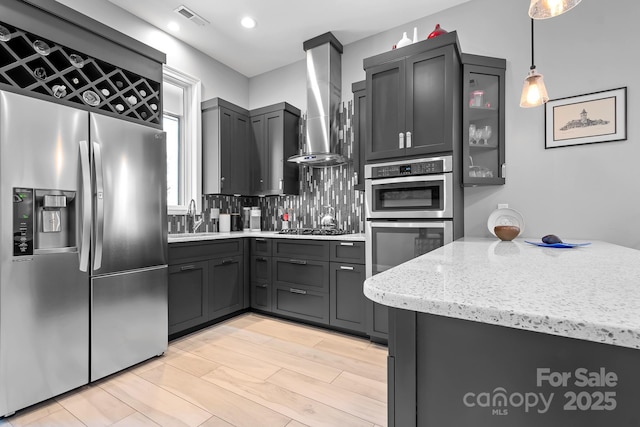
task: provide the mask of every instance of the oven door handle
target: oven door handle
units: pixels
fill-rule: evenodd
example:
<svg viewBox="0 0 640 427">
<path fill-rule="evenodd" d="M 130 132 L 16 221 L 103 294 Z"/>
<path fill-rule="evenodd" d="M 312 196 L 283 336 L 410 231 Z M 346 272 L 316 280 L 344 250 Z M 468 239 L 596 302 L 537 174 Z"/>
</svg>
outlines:
<svg viewBox="0 0 640 427">
<path fill-rule="evenodd" d="M 427 228 L 444 229 L 448 227 L 451 221 L 399 221 L 384 221 L 373 219 L 369 219 L 371 228 Z"/>
<path fill-rule="evenodd" d="M 379 185 L 396 184 L 411 182 L 429 182 L 442 181 L 446 183 L 448 180 L 448 174 L 436 174 L 432 175 L 428 175 L 410 176 L 389 178 L 375 179 L 370 179 L 372 187 L 379 186 Z"/>
</svg>

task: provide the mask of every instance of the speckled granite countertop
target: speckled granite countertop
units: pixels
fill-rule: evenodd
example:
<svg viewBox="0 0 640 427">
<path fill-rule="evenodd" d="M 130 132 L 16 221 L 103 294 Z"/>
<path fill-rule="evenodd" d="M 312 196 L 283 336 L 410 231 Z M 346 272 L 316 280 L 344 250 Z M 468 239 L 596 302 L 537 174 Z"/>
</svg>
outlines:
<svg viewBox="0 0 640 427">
<path fill-rule="evenodd" d="M 365 241 L 364 233 L 345 234 L 332 236 L 322 235 L 297 235 L 279 234 L 275 231 L 259 231 L 247 232 L 241 231 L 239 232 L 215 233 L 195 233 L 173 234 L 168 234 L 168 243 L 172 243 L 191 242 L 195 241 L 212 240 L 249 237 L 267 238 L 317 240 L 352 241 Z"/>
<path fill-rule="evenodd" d="M 597 241 L 586 247 L 565 249 L 536 247 L 518 239 L 512 242 L 501 242 L 494 239 L 464 238 L 367 279 L 364 284 L 364 294 L 372 300 L 388 306 L 427 313 L 633 348 L 640 348 L 640 251 Z"/>
</svg>

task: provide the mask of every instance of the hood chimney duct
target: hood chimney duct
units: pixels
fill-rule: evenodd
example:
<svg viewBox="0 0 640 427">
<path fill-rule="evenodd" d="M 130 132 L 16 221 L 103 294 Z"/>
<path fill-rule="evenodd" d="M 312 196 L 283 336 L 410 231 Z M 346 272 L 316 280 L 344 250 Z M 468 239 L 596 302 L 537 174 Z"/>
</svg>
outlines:
<svg viewBox="0 0 640 427">
<path fill-rule="evenodd" d="M 332 33 L 328 32 L 303 43 L 303 47 L 306 52 L 307 70 L 307 116 L 305 153 L 290 157 L 287 161 L 314 166 L 330 166 L 345 163 L 344 157 L 337 152 L 339 141 L 339 117 L 341 101 L 341 55 L 343 51 L 343 46 Z"/>
</svg>

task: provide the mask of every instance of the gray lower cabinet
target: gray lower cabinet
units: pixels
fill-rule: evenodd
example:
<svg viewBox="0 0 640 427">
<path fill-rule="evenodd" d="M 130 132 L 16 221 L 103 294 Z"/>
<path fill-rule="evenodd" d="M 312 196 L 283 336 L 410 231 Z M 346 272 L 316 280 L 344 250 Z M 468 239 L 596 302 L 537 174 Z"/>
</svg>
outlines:
<svg viewBox="0 0 640 427">
<path fill-rule="evenodd" d="M 327 292 L 321 292 L 310 290 L 300 287 L 279 286 L 275 285 L 274 290 L 272 308 L 273 313 L 275 313 L 295 318 L 323 324 L 329 324 L 329 296 Z"/>
<path fill-rule="evenodd" d="M 389 331 L 389 308 L 384 305 L 376 303 L 368 299 L 366 304 L 367 316 L 367 328 L 366 333 L 370 336 L 371 340 L 376 342 L 385 343 L 388 341 Z"/>
<path fill-rule="evenodd" d="M 251 264 L 250 271 L 251 283 L 250 287 L 251 291 L 251 308 L 259 311 L 272 312 L 272 240 L 264 238 L 252 238 L 250 242 L 251 252 Z"/>
<path fill-rule="evenodd" d="M 272 277 L 273 290 L 272 295 L 272 312 L 280 315 L 327 325 L 329 324 L 329 242 L 316 240 L 302 240 L 274 239 L 273 244 Z"/>
<path fill-rule="evenodd" d="M 269 312 L 271 312 L 272 288 L 271 270 L 272 268 L 272 257 L 268 256 L 251 256 L 251 307 L 258 310 Z"/>
<path fill-rule="evenodd" d="M 364 264 L 353 264 L 330 262 L 330 317 L 329 321 L 331 325 L 357 332 L 366 333 L 366 305 L 368 300 L 363 293 L 363 283 L 366 277 L 365 268 Z"/>
<path fill-rule="evenodd" d="M 208 262 L 193 262 L 171 265 L 169 269 L 168 299 L 169 303 L 168 310 L 169 334 L 173 334 L 198 325 L 207 321 L 207 290 L 209 268 Z"/>
<path fill-rule="evenodd" d="M 220 317 L 239 311 L 243 308 L 244 297 L 243 274 L 243 256 L 237 256 L 221 258 L 209 261 L 210 274 L 208 298 L 208 304 L 209 320 L 213 320 Z"/>
<path fill-rule="evenodd" d="M 245 302 L 248 289 L 245 285 L 244 248 L 243 239 L 232 239 L 216 242 L 196 242 L 173 244 L 169 246 L 169 288 L 168 303 L 169 335 L 175 337 L 182 333 L 188 332 L 215 320 L 242 310 L 248 306 Z"/>
</svg>

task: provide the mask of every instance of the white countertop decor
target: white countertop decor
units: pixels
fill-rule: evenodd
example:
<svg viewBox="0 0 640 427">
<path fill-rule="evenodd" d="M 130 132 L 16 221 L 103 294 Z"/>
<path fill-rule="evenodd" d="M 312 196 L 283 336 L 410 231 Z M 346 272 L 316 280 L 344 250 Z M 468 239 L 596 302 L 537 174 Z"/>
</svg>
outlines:
<svg viewBox="0 0 640 427">
<path fill-rule="evenodd" d="M 529 245 L 519 238 L 509 243 L 487 238 L 464 238 L 367 279 L 364 284 L 364 294 L 371 300 L 392 307 L 562 336 L 633 348 L 640 348 L 640 251 L 594 240 L 590 246 L 574 248 L 552 248 Z M 525 239 L 533 242 L 540 239 Z"/>
<path fill-rule="evenodd" d="M 240 232 L 212 233 L 192 233 L 168 234 L 168 243 L 176 243 L 224 239 L 250 237 L 255 238 L 301 239 L 304 240 L 322 240 L 345 241 L 365 241 L 364 233 L 357 233 L 338 235 L 306 235 L 280 234 L 276 231 L 238 231 Z"/>
</svg>

